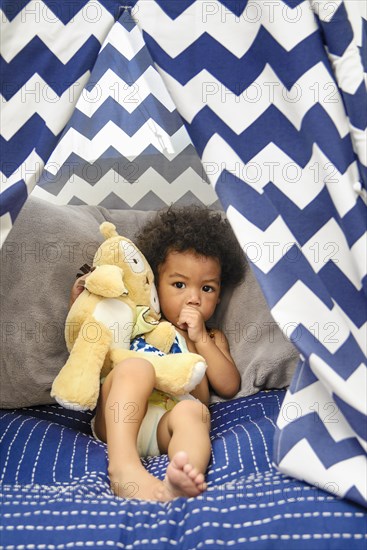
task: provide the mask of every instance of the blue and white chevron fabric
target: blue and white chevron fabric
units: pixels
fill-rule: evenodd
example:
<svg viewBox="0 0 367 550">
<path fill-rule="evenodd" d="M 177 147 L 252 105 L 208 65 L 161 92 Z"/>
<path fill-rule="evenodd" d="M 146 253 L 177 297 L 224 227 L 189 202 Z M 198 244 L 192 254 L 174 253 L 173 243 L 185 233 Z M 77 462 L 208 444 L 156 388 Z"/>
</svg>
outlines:
<svg viewBox="0 0 367 550">
<path fill-rule="evenodd" d="M 367 15 L 365 3 L 348 1 L 340 5 L 330 1 L 322 3 L 320 8 L 320 2 L 315 0 L 312 5 L 326 43 L 328 56 L 336 81 L 344 103 L 353 147 L 356 154 L 361 176 L 361 181 L 355 184 L 355 190 L 360 191 L 362 187 L 367 188 L 367 151 L 365 130 L 366 126 L 367 111 L 365 77 L 367 72 L 367 31 L 366 20 L 361 19 L 357 10 Z M 351 22 L 348 17 L 348 8 L 350 12 Z M 366 199 L 367 195 L 363 191 L 362 195 Z M 355 28 L 353 28 L 352 22 L 355 22 Z"/>
<path fill-rule="evenodd" d="M 0 14 L 1 36 L 1 105 L 2 109 L 0 145 L 1 149 L 1 193 L 0 200 L 1 244 L 3 243 L 24 203 L 31 192 L 73 111 L 77 100 L 87 81 L 102 43 L 114 22 L 114 10 L 117 14 L 118 6 L 93 0 L 79 0 L 75 2 L 59 3 L 36 0 L 17 2 L 3 0 L 1 4 Z"/>
<path fill-rule="evenodd" d="M 73 114 L 67 125 L 59 142 L 48 160 L 35 192 L 41 198 L 60 204 L 75 202 L 100 205 L 115 208 L 134 207 L 140 209 L 148 209 L 179 201 L 185 194 L 197 188 L 196 193 L 206 202 L 205 194 L 210 190 L 211 203 L 217 199 L 204 177 L 202 166 L 184 125 L 151 58 L 140 31 L 131 15 L 131 10 L 122 8 L 122 14 L 109 33 L 99 53 L 89 81 L 79 98 Z"/>
<path fill-rule="evenodd" d="M 275 444 L 274 461 L 280 470 L 337 494 L 366 504 L 366 333 L 366 207 L 363 201 L 363 172 L 365 163 L 366 94 L 360 50 L 365 43 L 360 15 L 354 14 L 349 20 L 344 2 L 288 0 L 268 2 L 259 0 L 196 2 L 142 1 L 137 2 L 139 24 L 154 60 L 187 127 L 212 184 L 226 209 L 228 217 L 261 285 L 275 320 L 300 351 L 300 363 L 279 415 Z"/>
</svg>

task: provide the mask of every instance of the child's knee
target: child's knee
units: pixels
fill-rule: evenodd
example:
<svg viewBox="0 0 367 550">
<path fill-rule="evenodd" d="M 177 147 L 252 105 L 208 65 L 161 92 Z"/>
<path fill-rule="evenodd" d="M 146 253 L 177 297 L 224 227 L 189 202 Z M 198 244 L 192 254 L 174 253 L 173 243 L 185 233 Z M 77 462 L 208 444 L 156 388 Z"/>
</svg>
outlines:
<svg viewBox="0 0 367 550">
<path fill-rule="evenodd" d="M 194 422 L 201 422 L 207 426 L 209 430 L 210 426 L 210 413 L 207 407 L 202 403 L 196 400 L 191 400 L 187 399 L 179 402 L 175 406 L 171 412 L 172 416 L 175 416 L 174 420 L 177 420 L 187 422 L 193 421 Z"/>
<path fill-rule="evenodd" d="M 141 382 L 142 381 L 146 383 L 150 382 L 154 383 L 155 379 L 155 373 L 153 365 L 150 362 L 143 358 L 138 357 L 136 358 L 129 358 L 122 361 L 115 366 L 112 372 L 114 379 L 133 379 L 135 383 Z"/>
</svg>

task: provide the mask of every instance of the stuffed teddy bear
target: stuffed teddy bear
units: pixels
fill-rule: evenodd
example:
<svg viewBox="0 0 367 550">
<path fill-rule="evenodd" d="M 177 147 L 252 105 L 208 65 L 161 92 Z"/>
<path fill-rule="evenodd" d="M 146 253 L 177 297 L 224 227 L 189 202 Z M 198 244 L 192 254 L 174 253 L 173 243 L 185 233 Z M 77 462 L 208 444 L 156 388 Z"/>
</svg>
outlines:
<svg viewBox="0 0 367 550">
<path fill-rule="evenodd" d="M 116 364 L 125 358 L 142 356 L 152 362 L 156 375 L 156 389 L 175 395 L 183 395 L 193 390 L 203 377 L 206 369 L 205 361 L 201 356 L 191 353 L 160 356 L 155 354 L 130 350 L 130 341 L 139 335 L 144 335 L 146 342 L 167 354 L 171 348 L 175 338 L 175 328 L 169 323 L 161 320 L 158 297 L 154 283 L 153 273 L 145 257 L 130 240 L 118 234 L 114 225 L 105 221 L 99 228 L 106 240 L 97 249 L 93 262 L 94 269 L 85 280 L 85 288 L 72 306 L 66 319 L 65 337 L 70 356 L 52 384 L 51 395 L 63 407 L 78 410 L 94 409 L 97 403 L 101 378 L 107 375 Z"/>
</svg>

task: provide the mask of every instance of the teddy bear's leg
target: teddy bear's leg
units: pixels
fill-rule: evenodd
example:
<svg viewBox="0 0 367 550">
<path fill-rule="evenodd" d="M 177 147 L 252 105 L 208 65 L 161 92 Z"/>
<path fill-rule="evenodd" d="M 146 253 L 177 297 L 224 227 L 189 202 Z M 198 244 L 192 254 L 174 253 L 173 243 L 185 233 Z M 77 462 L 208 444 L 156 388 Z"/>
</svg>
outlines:
<svg viewBox="0 0 367 550">
<path fill-rule="evenodd" d="M 111 358 L 114 365 L 123 360 L 130 357 L 142 357 L 151 362 L 155 370 L 156 378 L 156 389 L 175 395 L 182 395 L 190 392 L 197 386 L 204 376 L 207 366 L 204 359 L 199 355 L 191 353 L 174 354 L 170 354 L 163 356 L 156 355 L 155 353 L 139 352 L 128 350 L 111 350 Z"/>
<path fill-rule="evenodd" d="M 161 321 L 152 331 L 145 334 L 144 337 L 147 343 L 159 349 L 165 353 L 169 353 L 170 350 L 175 339 L 176 331 L 174 326 L 170 323 L 166 321 Z"/>
<path fill-rule="evenodd" d="M 70 409 L 81 410 L 94 409 L 97 403 L 100 387 L 100 373 L 112 341 L 112 333 L 106 326 L 92 318 L 88 318 L 83 324 L 66 363 L 55 379 L 52 386 L 51 396 L 55 398 L 57 402 L 66 408 Z"/>
<path fill-rule="evenodd" d="M 156 376 L 156 388 L 175 395 L 182 395 L 191 392 L 200 382 L 204 377 L 207 366 L 205 361 L 202 356 L 191 353 L 183 353 L 181 354 L 169 354 L 164 356 L 160 356 L 153 354 L 152 363 L 154 367 Z"/>
</svg>

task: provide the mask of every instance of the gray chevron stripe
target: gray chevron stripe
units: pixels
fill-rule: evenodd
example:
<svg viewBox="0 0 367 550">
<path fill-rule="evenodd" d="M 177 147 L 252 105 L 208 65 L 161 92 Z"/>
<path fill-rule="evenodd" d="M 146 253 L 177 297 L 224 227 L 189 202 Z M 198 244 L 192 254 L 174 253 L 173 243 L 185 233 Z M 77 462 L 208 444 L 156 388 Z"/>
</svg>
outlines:
<svg viewBox="0 0 367 550">
<path fill-rule="evenodd" d="M 120 197 L 114 193 L 111 193 L 98 205 L 108 209 L 125 210 L 129 210 L 132 208 L 145 211 L 154 210 L 159 210 L 168 206 L 169 204 L 163 200 L 153 192 L 148 192 L 142 199 L 138 201 L 132 206 L 127 203 Z M 195 204 L 199 206 L 207 206 L 212 209 L 219 210 L 223 210 L 219 199 L 209 204 L 204 203 L 196 196 L 191 192 L 187 192 L 179 199 L 175 201 L 175 205 L 183 206 Z M 76 196 L 74 196 L 70 199 L 69 204 L 74 205 L 86 205 L 87 203 Z"/>
<path fill-rule="evenodd" d="M 91 163 L 73 154 L 63 165 L 55 176 L 45 169 L 38 183 L 39 186 L 46 189 L 50 193 L 56 196 L 74 174 L 93 186 L 104 176 L 111 170 L 117 173 L 130 183 L 137 181 L 148 169 L 152 168 L 167 181 L 171 183 L 184 173 L 189 166 L 204 182 L 208 183 L 208 179 L 205 173 L 200 160 L 193 146 L 189 145 L 183 152 L 169 160 L 163 155 L 157 152 L 153 146 L 133 160 L 127 158 L 122 156 L 113 149 L 106 151 L 105 155 L 107 156 L 110 150 L 112 154 L 107 158 L 99 158 L 95 163 Z"/>
</svg>

